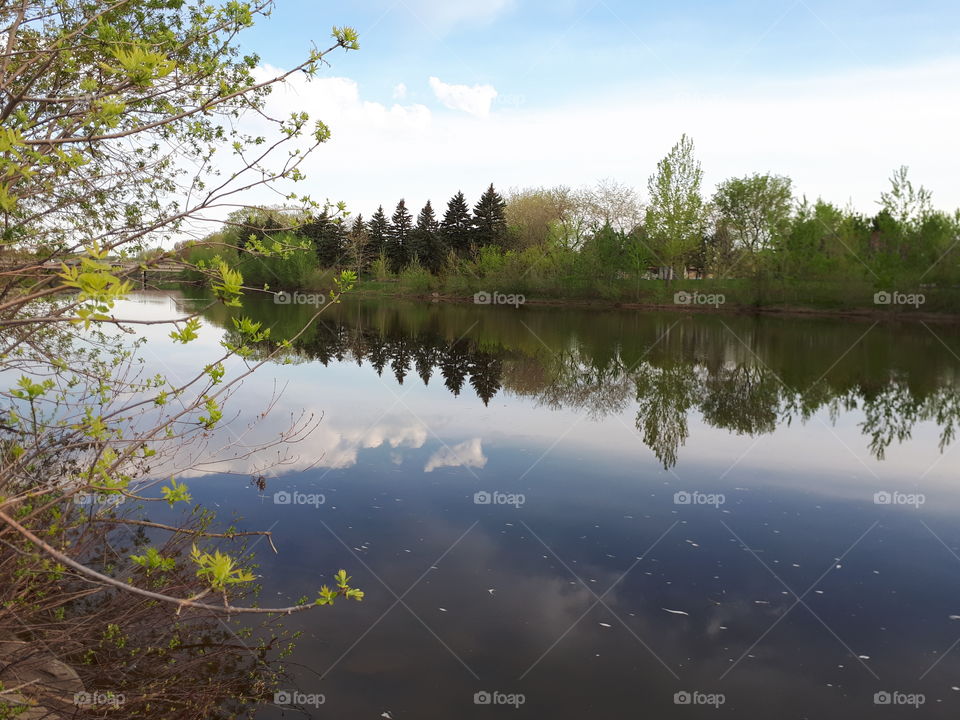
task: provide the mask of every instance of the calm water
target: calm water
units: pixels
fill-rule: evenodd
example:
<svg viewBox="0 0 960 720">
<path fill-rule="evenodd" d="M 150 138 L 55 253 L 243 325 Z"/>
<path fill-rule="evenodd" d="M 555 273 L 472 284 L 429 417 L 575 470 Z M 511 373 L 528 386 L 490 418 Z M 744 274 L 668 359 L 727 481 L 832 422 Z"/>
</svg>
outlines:
<svg viewBox="0 0 960 720">
<path fill-rule="evenodd" d="M 227 449 L 189 483 L 195 498 L 241 516 L 241 529 L 273 529 L 280 555 L 259 546 L 266 604 L 285 605 L 313 592 L 336 568 L 346 567 L 368 599 L 289 618 L 289 626 L 305 631 L 291 662 L 289 690 L 325 697 L 324 705 L 266 709 L 261 717 L 417 718 L 763 718 L 958 717 L 960 703 L 960 492 L 955 433 L 960 414 L 960 337 L 955 326 L 883 325 L 842 320 L 494 307 L 353 300 L 333 309 L 295 343 L 285 363 L 270 364 L 243 384 L 211 449 Z M 230 321 L 225 309 L 209 310 L 200 342 L 178 349 L 152 329 L 146 361 L 174 377 L 211 358 Z M 317 430 L 277 460 L 277 449 L 255 458 L 234 457 L 237 437 L 245 444 L 273 440 L 305 411 L 323 417 Z M 247 309 L 280 340 L 294 332 L 313 309 L 262 302 Z M 198 306 L 199 300 L 151 294 L 134 299 L 123 310 L 145 316 Z M 250 424 L 275 399 L 271 413 L 251 429 Z M 880 692 L 890 693 L 891 706 L 874 704 Z M 249 482 L 262 475 L 266 490 Z M 485 691 L 493 703 L 474 702 Z"/>
</svg>

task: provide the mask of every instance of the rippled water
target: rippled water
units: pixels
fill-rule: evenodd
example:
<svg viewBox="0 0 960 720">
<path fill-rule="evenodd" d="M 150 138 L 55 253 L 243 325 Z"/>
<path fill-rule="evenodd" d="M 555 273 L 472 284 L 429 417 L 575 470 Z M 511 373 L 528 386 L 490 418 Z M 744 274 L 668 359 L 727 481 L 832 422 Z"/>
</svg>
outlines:
<svg viewBox="0 0 960 720">
<path fill-rule="evenodd" d="M 307 412 L 323 421 L 272 468 L 270 458 L 223 455 L 189 482 L 195 498 L 243 516 L 241 529 L 272 529 L 280 554 L 258 547 L 267 603 L 285 605 L 313 592 L 334 568 L 347 568 L 367 600 L 290 617 L 287 624 L 305 632 L 290 663 L 290 692 L 307 701 L 300 716 L 288 706 L 265 709 L 261 717 L 395 718 L 766 718 L 956 717 L 960 703 L 960 495 L 955 430 L 960 414 L 960 339 L 956 325 L 892 325 L 846 320 L 524 308 L 353 300 L 332 308 L 277 362 L 260 369 L 235 396 L 217 442 L 269 442 Z M 161 331 L 152 332 L 145 359 L 173 376 L 206 361 L 231 324 L 224 308 L 211 308 L 199 343 L 175 350 Z M 261 302 L 247 309 L 280 340 L 292 335 L 314 309 Z M 124 309 L 147 316 L 204 304 L 202 299 L 143 294 Z M 269 416 L 248 427 L 273 402 Z M 249 480 L 263 476 L 264 491 Z"/>
</svg>

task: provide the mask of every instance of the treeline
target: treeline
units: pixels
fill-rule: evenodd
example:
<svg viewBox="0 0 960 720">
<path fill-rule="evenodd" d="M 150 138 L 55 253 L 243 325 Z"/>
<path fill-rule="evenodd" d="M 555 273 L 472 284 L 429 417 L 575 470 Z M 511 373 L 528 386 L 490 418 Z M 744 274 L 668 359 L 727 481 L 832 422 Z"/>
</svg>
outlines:
<svg viewBox="0 0 960 720">
<path fill-rule="evenodd" d="M 933 209 L 930 192 L 911 183 L 905 166 L 895 171 L 872 216 L 819 199 L 796 198 L 788 176 L 757 174 L 722 181 L 710 198 L 702 194 L 702 170 L 691 140 L 684 136 L 660 162 L 648 182 L 646 199 L 629 186 L 607 180 L 585 190 L 560 187 L 513 190 L 504 197 L 491 185 L 472 209 L 461 191 L 451 198 L 440 216 L 429 201 L 415 217 L 403 199 L 389 215 L 382 205 L 369 219 L 325 211 L 313 216 L 295 216 L 282 210 L 260 210 L 236 215 L 212 241 L 236 249 L 235 261 L 251 284 L 263 282 L 301 288 L 312 287 L 325 269 L 349 269 L 377 280 L 400 280 L 411 290 L 438 289 L 464 293 L 481 286 L 530 294 L 639 298 L 646 292 L 642 280 L 710 279 L 720 281 L 747 281 L 751 285 L 799 282 L 858 283 L 880 289 L 957 284 L 960 280 L 960 212 L 949 214 Z M 283 259 L 244 256 L 250 243 L 281 237 L 303 249 Z M 213 252 L 200 247 L 191 253 Z"/>
</svg>

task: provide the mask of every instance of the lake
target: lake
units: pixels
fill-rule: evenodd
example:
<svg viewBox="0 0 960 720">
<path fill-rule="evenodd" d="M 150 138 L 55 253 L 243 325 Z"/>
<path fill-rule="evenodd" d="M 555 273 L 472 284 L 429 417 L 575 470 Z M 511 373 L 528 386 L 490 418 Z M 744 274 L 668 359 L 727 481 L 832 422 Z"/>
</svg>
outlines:
<svg viewBox="0 0 960 720">
<path fill-rule="evenodd" d="M 228 405 L 204 469 L 184 474 L 193 496 L 245 530 L 271 529 L 280 554 L 258 545 L 264 604 L 291 605 L 345 567 L 367 599 L 288 617 L 287 626 L 304 632 L 290 661 L 288 691 L 257 717 L 427 718 L 762 718 L 957 717 L 960 700 L 960 494 L 955 434 L 960 415 L 960 339 L 956 325 L 888 324 L 840 319 L 469 305 L 352 298 L 327 310 L 286 352 L 245 381 Z M 212 306 L 196 343 L 175 347 L 162 327 L 145 326 L 147 367 L 176 378 L 214 359 L 219 341 L 231 326 L 228 310 Z M 273 341 L 291 337 L 316 308 L 250 299 L 246 312 L 270 328 Z M 206 306 L 208 298 L 145 292 L 123 303 L 116 316 L 149 318 Z M 237 449 L 273 440 L 313 414 L 316 430 L 251 458 Z M 229 378 L 243 366 L 236 359 L 227 366 Z"/>
</svg>

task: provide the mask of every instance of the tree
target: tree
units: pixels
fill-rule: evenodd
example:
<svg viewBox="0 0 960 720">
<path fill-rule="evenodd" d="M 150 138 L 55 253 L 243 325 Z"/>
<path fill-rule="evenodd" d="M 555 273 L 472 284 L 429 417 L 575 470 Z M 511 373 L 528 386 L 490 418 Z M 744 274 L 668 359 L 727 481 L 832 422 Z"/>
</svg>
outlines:
<svg viewBox="0 0 960 720">
<path fill-rule="evenodd" d="M 543 188 L 529 188 L 511 191 L 506 202 L 505 214 L 512 245 L 521 250 L 529 248 L 545 248 L 549 239 L 551 226 L 559 220 L 558 211 L 550 190 Z"/>
<path fill-rule="evenodd" d="M 472 218 L 464 196 L 462 192 L 458 192 L 449 202 L 440 227 L 440 234 L 447 248 L 455 252 L 462 257 L 469 255 L 472 236 Z"/>
<path fill-rule="evenodd" d="M 904 226 L 914 223 L 922 222 L 932 211 L 931 201 L 932 195 L 923 185 L 916 189 L 908 177 L 908 166 L 900 166 L 890 177 L 891 190 L 881 193 L 881 199 L 879 203 L 883 209 Z"/>
<path fill-rule="evenodd" d="M 344 231 L 342 219 L 330 217 L 329 211 L 325 210 L 300 227 L 298 233 L 309 240 L 314 247 L 320 267 L 327 268 L 338 268 L 342 263 L 345 252 L 346 235 Z"/>
<path fill-rule="evenodd" d="M 367 232 L 369 237 L 368 254 L 371 263 L 386 253 L 389 233 L 390 229 L 388 220 L 381 205 L 373 215 L 367 226 Z"/>
<path fill-rule="evenodd" d="M 112 512 L 116 500 L 159 501 L 179 509 L 192 502 L 188 487 L 175 476 L 159 481 L 151 469 L 173 461 L 191 443 L 201 444 L 222 419 L 224 400 L 262 363 L 254 358 L 269 331 L 243 315 L 216 355 L 185 378 L 140 376 L 138 354 L 142 339 L 131 344 L 125 332 L 138 326 L 116 309 L 142 264 L 123 261 L 149 246 L 169 247 L 222 208 L 250 209 L 236 197 L 242 189 L 302 179 L 301 163 L 330 136 L 327 127 L 298 112 L 249 138 L 239 121 L 247 110 L 262 112 L 269 89 L 294 73 L 313 74 L 333 49 L 357 49 L 357 35 L 351 28 L 334 28 L 334 44 L 275 76 L 258 77 L 256 57 L 241 55 L 238 35 L 269 9 L 269 3 L 40 0 L 0 5 L 4 40 L 0 47 L 0 207 L 5 274 L 0 281 L 0 371 L 9 381 L 0 392 L 0 459 L 0 637 L 30 634 L 31 644 L 59 656 L 84 659 L 74 667 L 89 681 L 96 668 L 109 673 L 114 690 L 127 694 L 124 717 L 219 718 L 224 700 L 257 701 L 275 677 L 253 695 L 238 681 L 250 652 L 240 644 L 217 645 L 224 615 L 301 612 L 340 598 L 361 599 L 344 572 L 312 599 L 282 609 L 251 605 L 255 579 L 248 558 L 225 547 L 252 534 L 270 537 L 269 531 L 215 533 L 213 514 L 199 506 L 172 524 L 150 522 L 134 511 Z M 238 248 L 224 237 L 217 256 L 190 269 L 210 279 L 216 304 L 242 308 L 244 277 L 223 259 Z M 276 258 L 302 248 L 256 232 L 242 240 L 243 253 Z M 197 339 L 200 312 L 152 320 L 169 325 L 176 343 Z M 158 539 L 134 554 L 119 553 L 131 531 L 149 527 Z M 142 267 L 185 261 L 183 248 L 143 258 Z M 108 499 L 105 509 L 82 511 L 76 499 L 87 494 Z M 291 194 L 301 216 L 322 207 L 308 197 Z M 20 689 L 42 706 L 51 690 L 39 686 Z M 267 636 L 263 659 L 277 659 Z M 228 155 L 231 171 L 218 173 Z"/>
<path fill-rule="evenodd" d="M 788 177 L 765 174 L 755 174 L 739 178 L 732 178 L 724 181 L 718 186 L 713 198 L 719 221 L 724 227 L 734 243 L 752 255 L 769 248 L 787 229 L 793 205 L 792 184 Z"/>
<path fill-rule="evenodd" d="M 370 261 L 369 253 L 370 237 L 365 223 L 361 214 L 358 214 L 345 238 L 344 250 L 353 271 L 359 276 L 366 268 Z"/>
<path fill-rule="evenodd" d="M 595 231 L 607 225 L 623 235 L 629 234 L 641 224 L 643 219 L 641 204 L 635 190 L 629 186 L 614 180 L 607 179 L 599 182 L 596 187 L 584 194 L 584 198 L 591 228 Z"/>
<path fill-rule="evenodd" d="M 500 194 L 496 192 L 492 183 L 481 197 L 474 210 L 473 219 L 473 245 L 477 247 L 492 246 L 505 249 L 507 242 L 507 226 L 505 214 L 506 203 Z"/>
<path fill-rule="evenodd" d="M 433 273 L 437 273 L 442 265 L 444 258 L 443 246 L 439 234 L 439 224 L 436 218 L 432 204 L 429 199 L 418 215 L 416 226 L 411 234 L 411 256 L 416 256 L 424 267 Z"/>
<path fill-rule="evenodd" d="M 685 277 L 686 262 L 700 245 L 707 220 L 707 209 L 701 196 L 702 170 L 700 164 L 694 157 L 694 146 L 691 139 L 685 135 L 658 164 L 657 172 L 649 179 L 648 186 L 650 201 L 646 214 L 646 229 L 662 265 L 670 269 L 668 276 Z"/>
<path fill-rule="evenodd" d="M 412 225 L 412 217 L 406 207 L 405 200 L 401 199 L 398 204 L 388 229 L 386 251 L 393 272 L 398 272 L 406 266 L 410 258 L 409 253 L 409 248 Z"/>
</svg>

